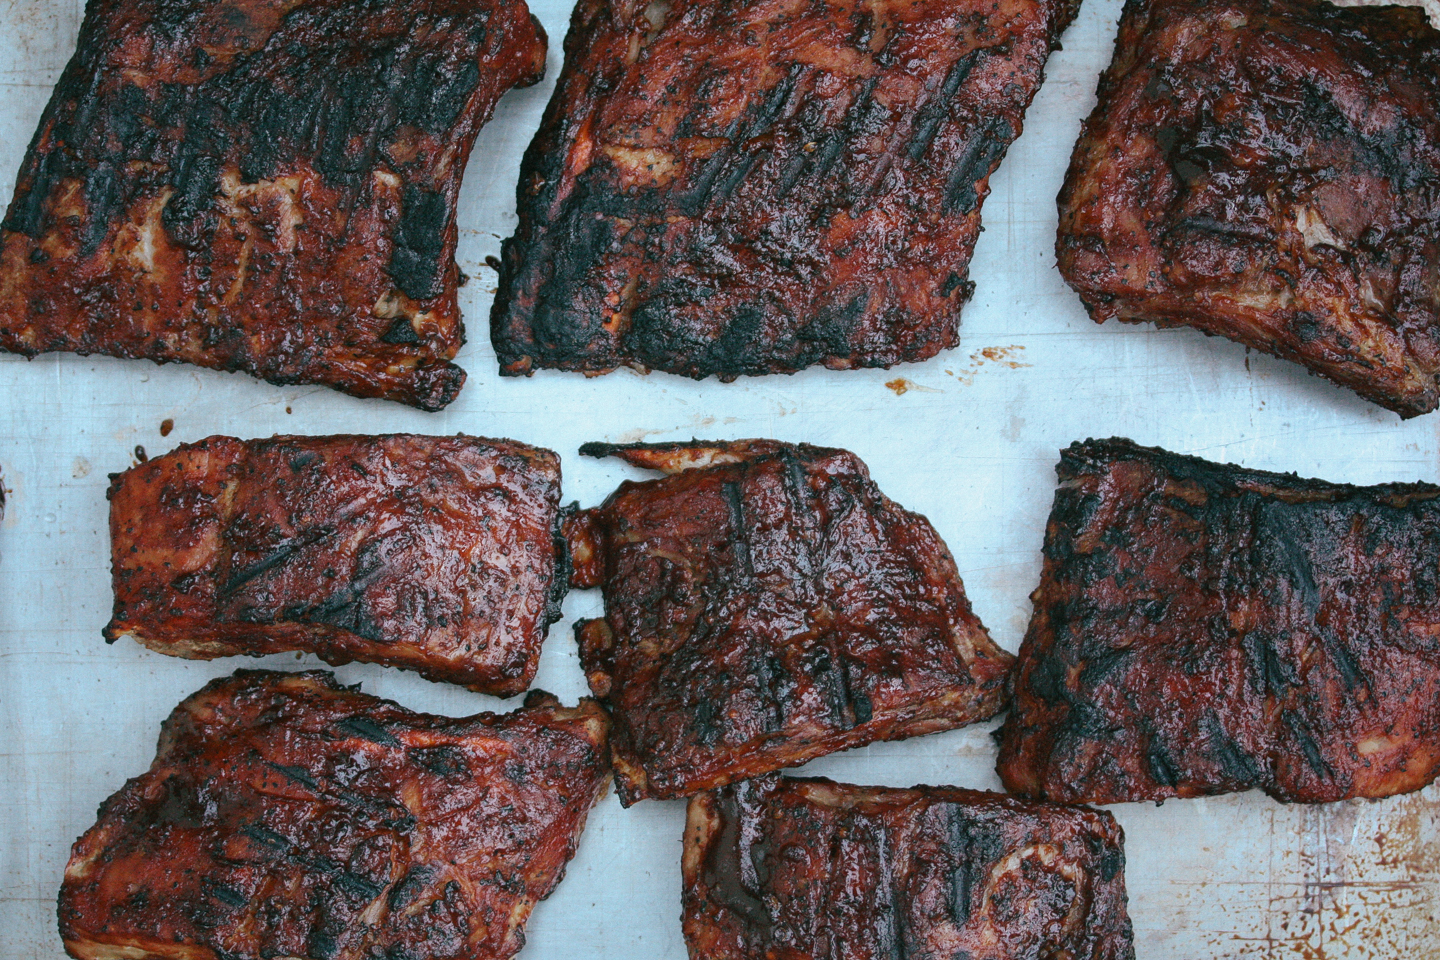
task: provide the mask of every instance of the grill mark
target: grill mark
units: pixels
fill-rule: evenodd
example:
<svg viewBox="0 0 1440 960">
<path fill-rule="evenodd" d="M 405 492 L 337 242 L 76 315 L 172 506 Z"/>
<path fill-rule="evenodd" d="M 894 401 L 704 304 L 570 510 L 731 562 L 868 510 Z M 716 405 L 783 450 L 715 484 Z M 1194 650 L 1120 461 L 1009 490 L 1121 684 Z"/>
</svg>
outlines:
<svg viewBox="0 0 1440 960">
<path fill-rule="evenodd" d="M 1321 640 L 1335 665 L 1347 692 L 1354 693 L 1357 689 L 1369 686 L 1369 681 L 1358 660 L 1342 639 L 1329 629 L 1320 629 Z"/>
<path fill-rule="evenodd" d="M 727 506 L 733 535 L 733 547 L 737 569 L 736 574 L 740 581 L 736 588 L 746 591 L 754 588 L 754 571 L 752 563 L 751 548 L 744 510 L 742 484 L 738 481 L 729 481 L 722 484 L 721 490 Z"/>
<path fill-rule="evenodd" d="M 836 132 L 825 140 L 816 152 L 813 174 L 817 179 L 826 177 L 838 159 L 845 146 L 858 134 L 866 117 L 874 104 L 873 93 L 879 81 L 879 77 L 872 77 L 863 82 L 841 121 Z"/>
<path fill-rule="evenodd" d="M 279 773 L 292 783 L 301 786 L 315 794 L 319 798 L 334 802 L 338 802 L 363 810 L 382 819 L 383 826 L 403 832 L 410 830 L 416 823 L 414 816 L 398 802 L 378 800 L 336 785 L 329 789 L 323 789 L 317 779 L 302 767 L 266 761 L 267 766 Z"/>
<path fill-rule="evenodd" d="M 363 716 L 357 715 L 337 721 L 336 726 L 346 733 L 383 746 L 395 747 L 402 746 L 401 741 L 378 723 Z"/>
<path fill-rule="evenodd" d="M 337 531 L 337 526 L 326 524 L 314 527 L 302 535 L 292 538 L 273 550 L 268 556 L 233 573 L 221 586 L 218 592 L 222 598 L 227 598 L 247 583 L 282 565 L 297 551 L 333 536 Z"/>
<path fill-rule="evenodd" d="M 909 953 L 907 939 L 908 932 L 905 920 L 904 896 L 901 879 L 895 865 L 890 834 L 883 823 L 878 822 L 874 825 L 879 878 L 878 882 L 889 894 L 886 909 L 881 912 L 876 932 L 880 942 L 880 946 L 891 960 L 907 960 Z"/>
<path fill-rule="evenodd" d="M 977 48 L 952 64 L 939 90 L 926 100 L 916 113 L 914 128 L 905 152 L 911 161 L 919 160 L 930 146 L 947 115 L 950 102 L 979 61 L 982 55 L 988 55 L 988 48 Z"/>
<path fill-rule="evenodd" d="M 287 838 L 262 824 L 258 823 L 247 824 L 241 827 L 242 834 L 261 846 L 280 851 L 288 850 L 292 842 Z"/>
<path fill-rule="evenodd" d="M 749 150 L 735 163 L 735 154 L 752 141 L 767 134 L 787 109 L 799 85 L 798 80 L 806 68 L 803 64 L 796 63 L 791 65 L 782 79 L 766 95 L 748 124 L 737 132 L 733 124 L 726 136 L 727 144 L 708 160 L 698 180 L 693 202 L 697 210 L 711 204 L 728 200 L 750 174 L 768 154 L 767 150 Z"/>
<path fill-rule="evenodd" d="M 950 873 L 949 894 L 949 913 L 955 925 L 960 928 L 970 919 L 972 912 L 972 895 L 977 865 L 971 855 L 971 824 L 958 805 L 947 805 L 947 838 L 955 863 Z"/>
<path fill-rule="evenodd" d="M 1313 772 L 1324 779 L 1332 779 L 1335 771 L 1324 759 L 1316 742 L 1311 735 L 1303 719 L 1293 710 L 1287 709 L 1282 712 L 1282 718 L 1299 744 L 1304 755 Z"/>
<path fill-rule="evenodd" d="M 1239 782 L 1248 785 L 1257 785 L 1260 780 L 1260 773 L 1253 758 L 1248 754 L 1223 730 L 1216 713 L 1212 710 L 1206 710 L 1205 722 L 1212 752 L 1226 775 Z"/>
<path fill-rule="evenodd" d="M 1173 759 L 1163 739 L 1157 731 L 1150 729 L 1146 731 L 1146 747 L 1144 757 L 1150 776 L 1158 783 L 1166 787 L 1173 788 L 1178 784 L 1180 778 Z"/>
<path fill-rule="evenodd" d="M 228 906 L 238 909 L 246 906 L 249 902 L 249 898 L 241 891 L 217 881 L 213 881 L 208 884 L 208 891 L 213 898 Z"/>
<path fill-rule="evenodd" d="M 956 209 L 962 214 L 969 214 L 978 207 L 979 198 L 976 186 L 979 179 L 988 175 L 992 167 L 999 162 L 1015 133 L 1008 120 L 1003 117 L 992 117 L 983 122 L 976 134 L 967 143 L 947 182 L 943 208 L 948 212 Z"/>
<path fill-rule="evenodd" d="M 811 491 L 802 465 L 792 449 L 787 448 L 780 454 L 782 484 L 791 505 L 790 514 L 795 529 L 799 531 L 801 544 L 804 548 L 796 557 L 803 567 L 802 574 L 809 582 L 817 598 L 824 597 L 823 582 L 820 575 L 824 564 L 820 557 L 821 547 L 815 514 L 811 507 Z"/>
<path fill-rule="evenodd" d="M 795 684 L 779 658 L 772 655 L 761 658 L 756 667 L 757 691 L 765 717 L 765 729 L 767 733 L 777 733 L 784 729 L 786 714 L 785 703 L 795 688 Z"/>
<path fill-rule="evenodd" d="M 301 867 L 331 876 L 339 887 L 355 896 L 371 900 L 378 896 L 382 888 L 365 878 L 342 868 L 337 864 L 325 857 L 308 855 L 302 850 L 296 850 L 290 840 L 260 823 L 251 823 L 241 827 L 241 833 L 262 847 Z M 279 765 L 270 764 L 273 768 Z"/>
</svg>

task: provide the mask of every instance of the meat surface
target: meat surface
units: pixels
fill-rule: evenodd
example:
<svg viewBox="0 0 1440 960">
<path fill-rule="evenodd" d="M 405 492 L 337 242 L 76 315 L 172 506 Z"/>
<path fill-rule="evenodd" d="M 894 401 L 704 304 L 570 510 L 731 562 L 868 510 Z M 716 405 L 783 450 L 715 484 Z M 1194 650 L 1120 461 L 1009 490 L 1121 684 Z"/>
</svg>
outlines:
<svg viewBox="0 0 1440 960">
<path fill-rule="evenodd" d="M 534 675 L 548 625 L 558 618 L 567 578 L 557 525 L 561 465 L 554 453 L 507 440 L 395 435 L 383 436 L 282 437 L 249 441 L 213 436 L 116 475 L 110 489 L 114 611 L 104 636 L 111 642 L 125 635 L 163 654 L 199 659 L 304 649 L 336 665 L 356 660 L 413 669 L 426 677 L 501 696 L 524 692 Z"/>
<path fill-rule="evenodd" d="M 257 960 L 282 957 L 321 960 L 501 960 L 519 951 L 531 907 L 553 891 L 575 851 L 590 808 L 604 789 L 607 770 L 605 712 L 591 700 L 569 710 L 548 695 L 533 693 L 522 710 L 457 719 L 419 714 L 337 683 L 329 673 L 240 672 L 213 682 L 181 703 L 162 726 L 156 761 L 101 805 L 97 822 L 75 843 L 59 896 L 59 926 L 68 953 L 82 960 Z"/>
<path fill-rule="evenodd" d="M 281 384 L 312 383 L 437 410 L 453 400 L 465 377 L 451 361 L 464 339 L 457 301 L 455 204 L 472 141 L 505 90 L 541 79 L 545 56 L 545 37 L 522 0 L 424 0 L 386 5 L 360 0 L 90 0 L 75 53 L 39 123 L 0 233 L 0 349 L 31 356 L 51 350 L 181 362 L 247 373 Z"/>
<path fill-rule="evenodd" d="M 623 365 L 701 378 L 791 372 L 819 363 L 832 368 L 875 367 L 922 360 L 956 344 L 960 310 L 974 288 L 967 276 L 989 178 L 1020 129 L 1051 50 L 1079 0 L 918 0 L 904 5 L 858 0 L 579 0 L 565 41 L 565 68 L 521 171 L 517 234 L 505 244 L 491 332 L 503 374 L 527 375 L 538 367 L 601 373 Z"/>
<path fill-rule="evenodd" d="M 1100 80 L 1098 105 L 1083 127 L 1060 198 L 1059 267 L 1094 319 L 1190 326 L 1298 363 L 1407 418 L 1430 411 L 1440 402 L 1440 39 L 1420 7 L 1376 6 L 1342 9 L 1320 0 L 1127 0 L 1112 64 Z"/>
<path fill-rule="evenodd" d="M 697 796 L 690 801 L 684 849 L 683 923 L 691 960 L 1036 960 L 1132 960 L 1134 954 L 1124 878 L 1123 832 L 1110 814 L 1087 808 L 1021 801 L 998 794 L 942 786 L 896 789 L 839 784 L 827 780 L 766 777 Z"/>
<path fill-rule="evenodd" d="M 1279 800 L 1313 803 L 1402 793 L 1422 788 L 1440 773 L 1440 487 L 1418 484 L 1354 487 L 1206 462 L 1115 439 L 1074 444 L 1061 455 L 1058 488 L 1045 539 L 1043 572 L 1014 682 L 1014 707 L 1003 728 L 999 772 L 1007 789 L 1022 796 L 1069 802 L 1106 803 L 1200 796 L 1259 787 Z"/>
<path fill-rule="evenodd" d="M 949 550 L 927 520 L 888 501 L 871 480 L 863 463 L 847 451 L 765 441 L 589 447 L 581 451 L 665 471 L 670 476 L 642 483 L 626 482 L 598 508 L 576 514 L 567 526 L 576 586 L 603 586 L 606 616 L 577 624 L 581 660 L 592 690 L 613 711 L 616 777 L 621 801 L 680 798 L 850 747 L 955 728 L 996 714 L 1007 701 L 1006 682 L 1014 658 L 994 645 L 971 608 Z"/>
</svg>

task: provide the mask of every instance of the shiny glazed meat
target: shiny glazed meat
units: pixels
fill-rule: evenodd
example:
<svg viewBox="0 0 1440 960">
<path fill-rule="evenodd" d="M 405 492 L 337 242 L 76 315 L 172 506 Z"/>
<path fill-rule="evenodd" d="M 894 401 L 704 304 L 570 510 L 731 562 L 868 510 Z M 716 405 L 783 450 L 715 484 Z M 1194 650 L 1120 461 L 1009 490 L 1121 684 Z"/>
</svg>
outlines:
<svg viewBox="0 0 1440 960">
<path fill-rule="evenodd" d="M 567 574 L 559 571 L 556 529 L 561 469 L 554 453 L 507 440 L 396 435 L 384 436 L 283 437 L 250 441 L 212 436 L 115 476 L 110 491 L 114 612 L 104 635 L 111 641 L 126 635 L 162 653 L 191 658 L 307 650 L 336 665 L 358 660 L 414 669 L 428 678 L 502 696 L 525 691 L 534 675 L 547 626 L 558 617 Z"/>
<path fill-rule="evenodd" d="M 1433 410 L 1440 398 L 1440 91 L 1440 37 L 1419 7 L 1336 7 L 1319 0 L 1128 0 L 1113 62 L 1100 81 L 1098 105 L 1083 127 L 1060 198 L 1059 267 L 1094 319 L 1190 326 L 1302 364 L 1405 418 Z"/>
<path fill-rule="evenodd" d="M 69 953 L 84 960 L 253 960 L 302 957 L 317 960 L 500 960 L 520 950 L 530 909 L 558 884 L 608 773 L 605 712 L 588 699 L 572 710 L 534 691 L 521 711 L 457 719 L 419 714 L 337 684 L 329 673 L 242 672 L 214 681 L 179 705 L 162 727 L 157 756 L 149 772 L 131 780 L 99 808 L 98 822 L 75 843 L 59 896 L 59 927 Z"/>
<path fill-rule="evenodd" d="M 1108 803 L 1216 794 L 1258 787 L 1282 801 L 1314 802 L 1392 795 L 1422 788 L 1440 772 L 1440 488 L 1421 484 L 1354 487 L 1206 462 L 1113 439 L 1074 444 L 1061 455 L 1059 485 L 1046 534 L 1043 573 L 1014 681 L 1014 707 L 1003 728 L 999 772 L 1008 790 L 1024 796 L 1070 802 Z"/>
<path fill-rule="evenodd" d="M 846 451 L 764 441 L 615 446 L 591 445 L 581 451 L 667 472 L 664 479 L 624 483 L 602 506 L 577 514 L 566 529 L 575 565 L 574 586 L 603 586 L 606 617 L 577 624 L 581 660 L 592 690 L 613 712 L 616 777 L 622 802 L 683 797 L 850 747 L 950 729 L 992 716 L 1004 706 L 1012 656 L 994 645 L 967 601 L 954 561 L 930 522 L 891 503 L 873 484 L 863 463 Z"/>
<path fill-rule="evenodd" d="M 278 383 L 320 383 L 358 396 L 387 398 L 435 411 L 455 399 L 465 373 L 451 361 L 464 339 L 457 303 L 455 202 L 471 144 L 503 92 L 542 77 L 546 39 L 522 0 L 420 0 L 396 5 L 354 0 L 90 0 L 74 57 L 62 76 L 28 152 L 0 236 L 0 348 L 30 356 L 53 350 L 174 361 L 251 374 Z"/>
<path fill-rule="evenodd" d="M 1124 880 L 1123 833 L 1110 814 L 1090 809 L 1021 801 L 1001 795 L 949 787 L 881 788 L 838 784 L 827 780 L 766 777 L 697 796 L 690 801 L 684 849 L 683 923 L 691 960 L 1036 960 L 1134 960 Z"/>
<path fill-rule="evenodd" d="M 1051 49 L 1078 6 L 1065 0 L 922 0 L 900 5 L 860 0 L 579 0 L 567 35 L 564 70 L 521 171 L 517 234 L 505 243 L 491 332 L 503 374 L 520 375 L 541 367 L 601 373 L 622 365 L 699 377 L 792 372 L 819 362 L 833 368 L 874 367 L 927 358 L 956 344 L 960 310 L 973 291 L 967 273 L 990 176 L 1017 135 Z"/>
</svg>

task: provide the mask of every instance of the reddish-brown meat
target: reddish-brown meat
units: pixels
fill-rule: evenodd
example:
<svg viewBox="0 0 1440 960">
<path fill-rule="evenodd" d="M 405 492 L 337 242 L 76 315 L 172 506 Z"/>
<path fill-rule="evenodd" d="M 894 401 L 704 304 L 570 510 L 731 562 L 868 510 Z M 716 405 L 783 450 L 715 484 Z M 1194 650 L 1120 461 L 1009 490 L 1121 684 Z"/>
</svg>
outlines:
<svg viewBox="0 0 1440 960">
<path fill-rule="evenodd" d="M 684 850 L 683 922 L 692 960 L 1037 960 L 1132 960 L 1134 955 L 1124 880 L 1123 833 L 1110 814 L 1090 809 L 1021 801 L 1001 795 L 949 787 L 886 788 L 853 786 L 829 781 L 768 777 L 697 796 L 690 802 Z"/>
<path fill-rule="evenodd" d="M 118 474 L 110 490 L 114 612 L 104 635 L 111 641 L 126 635 L 162 653 L 198 659 L 305 649 L 336 665 L 356 660 L 413 669 L 427 677 L 502 696 L 523 692 L 535 674 L 542 642 L 566 588 L 556 527 L 561 480 L 555 454 L 512 441 L 398 435 L 390 436 L 280 437 L 252 442 L 214 436 Z"/>
<path fill-rule="evenodd" d="M 59 927 L 68 952 L 81 960 L 172 958 L 176 960 L 253 960 L 307 957 L 316 960 L 502 960 L 521 949 L 528 914 L 559 882 L 608 773 L 605 712 L 591 700 L 568 710 L 548 695 L 533 693 L 522 710 L 457 719 L 419 714 L 337 684 L 331 674 L 242 671 L 212 683 L 180 704 L 162 727 L 157 756 L 149 772 L 131 780 L 100 807 L 98 821 L 74 846 L 59 897 Z"/>
<path fill-rule="evenodd" d="M 1402 793 L 1423 787 L 1440 773 L 1440 487 L 1419 484 L 1355 487 L 1221 465 L 1109 439 L 1074 444 L 1061 455 L 1060 482 L 1045 539 L 1043 573 L 1016 675 L 1013 710 L 1003 729 L 999 771 L 1007 789 L 1024 796 L 1071 802 L 1107 803 L 1215 794 L 1258 787 L 1282 801 L 1319 802 Z"/>
<path fill-rule="evenodd" d="M 1299 363 L 1406 418 L 1433 410 L 1440 398 L 1440 38 L 1420 7 L 1336 7 L 1320 0 L 1127 0 L 1113 62 L 1100 81 L 1098 105 L 1083 127 L 1060 198 L 1059 266 L 1094 318 L 1190 326 Z"/>
<path fill-rule="evenodd" d="M 595 444 L 581 451 L 666 471 L 667 478 L 623 485 L 600 507 L 578 514 L 568 528 L 577 586 L 603 585 L 606 617 L 577 624 L 581 658 L 593 692 L 610 706 L 615 718 L 615 764 L 621 802 L 681 797 L 876 740 L 894 740 L 957 727 L 994 715 L 1004 706 L 1012 656 L 995 646 L 970 607 L 952 557 L 928 520 L 899 508 L 878 490 L 860 459 L 845 451 L 767 441 L 613 447 Z"/>
<path fill-rule="evenodd" d="M 559 83 L 521 170 L 517 234 L 505 244 L 491 333 L 503 374 L 529 374 L 537 367 L 602 373 L 621 365 L 698 377 L 791 372 L 820 362 L 832 368 L 872 367 L 925 359 L 956 344 L 960 310 L 973 289 L 967 273 L 990 176 L 1017 135 L 1050 53 L 1079 0 L 922 0 L 900 5 L 857 0 L 581 0 L 573 14 Z"/>
<path fill-rule="evenodd" d="M 536 82 L 543 73 L 546 39 L 522 0 L 426 0 L 382 5 L 361 0 L 90 0 L 77 49 L 40 121 L 0 234 L 0 348 L 30 356 L 49 351 L 95 353 L 242 371 L 278 383 L 319 383 L 359 396 L 389 398 L 434 411 L 453 401 L 465 377 L 451 361 L 464 339 L 457 303 L 455 202 L 471 144 L 501 95 L 511 87 Z"/>
</svg>

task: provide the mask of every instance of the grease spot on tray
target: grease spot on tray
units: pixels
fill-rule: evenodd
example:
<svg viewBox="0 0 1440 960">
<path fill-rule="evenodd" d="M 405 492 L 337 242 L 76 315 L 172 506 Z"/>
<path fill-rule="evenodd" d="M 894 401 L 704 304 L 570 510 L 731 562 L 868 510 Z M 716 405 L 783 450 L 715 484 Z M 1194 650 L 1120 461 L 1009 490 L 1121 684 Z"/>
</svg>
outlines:
<svg viewBox="0 0 1440 960">
<path fill-rule="evenodd" d="M 948 370 L 944 371 L 966 385 L 973 383 L 975 377 L 988 363 L 1011 369 L 1029 368 L 1033 365 L 1023 360 L 1025 346 L 1017 344 L 1005 345 L 984 347 L 971 353 L 965 366 L 957 370 Z"/>
</svg>

